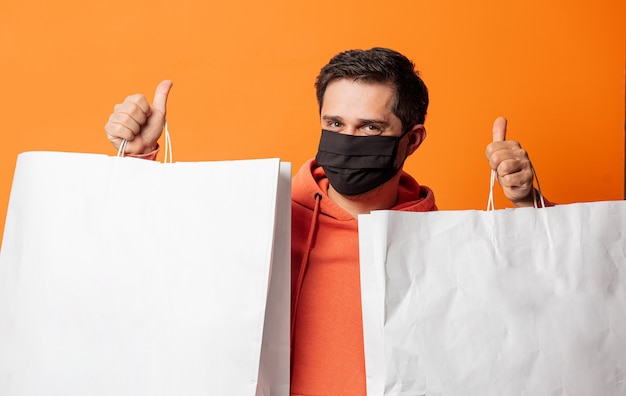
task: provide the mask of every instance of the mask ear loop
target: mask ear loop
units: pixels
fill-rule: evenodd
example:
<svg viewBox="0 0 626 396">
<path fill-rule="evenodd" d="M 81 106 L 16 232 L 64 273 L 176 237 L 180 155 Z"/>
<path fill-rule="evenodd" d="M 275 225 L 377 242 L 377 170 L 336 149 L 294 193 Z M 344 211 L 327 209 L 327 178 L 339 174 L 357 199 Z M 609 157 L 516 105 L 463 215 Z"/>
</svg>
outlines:
<svg viewBox="0 0 626 396">
<path fill-rule="evenodd" d="M 530 164 L 533 178 L 533 208 L 544 207 L 545 209 L 545 202 L 540 185 L 540 183 L 535 169 L 531 162 Z M 496 177 L 496 171 L 492 169 L 491 171 L 489 195 L 487 207 L 487 211 L 491 211 L 495 210 L 494 201 L 493 191 Z M 538 193 L 541 206 L 538 206 L 537 193 Z M 535 180 L 537 185 L 537 189 L 534 188 L 534 184 Z"/>
<path fill-rule="evenodd" d="M 398 152 L 398 147 L 400 140 L 407 136 L 411 129 L 408 129 L 408 130 L 404 132 L 398 137 L 397 136 L 395 155 L 397 157 Z M 395 164 L 396 166 L 396 173 L 400 171 L 403 167 L 407 158 L 408 158 L 408 154 L 407 156 L 404 156 L 404 158 L 400 164 Z"/>
<path fill-rule="evenodd" d="M 166 121 L 164 126 L 165 130 L 165 150 L 164 159 L 163 163 L 173 163 L 173 153 L 170 133 L 169 132 L 167 121 Z M 125 150 L 127 146 L 128 141 L 124 138 L 118 149 L 117 157 L 125 157 Z"/>
</svg>

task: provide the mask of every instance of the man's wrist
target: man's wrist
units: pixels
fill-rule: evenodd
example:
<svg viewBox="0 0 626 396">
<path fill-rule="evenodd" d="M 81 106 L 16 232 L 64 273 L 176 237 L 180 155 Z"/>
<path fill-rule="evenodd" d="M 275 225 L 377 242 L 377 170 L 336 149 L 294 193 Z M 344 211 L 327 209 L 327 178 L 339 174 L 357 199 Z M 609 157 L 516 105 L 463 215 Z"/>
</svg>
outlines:
<svg viewBox="0 0 626 396">
<path fill-rule="evenodd" d="M 542 196 L 536 188 L 533 189 L 527 197 L 521 200 L 513 202 L 514 206 L 519 208 L 524 207 L 536 207 L 538 208 L 555 206 L 555 204 Z"/>
<path fill-rule="evenodd" d="M 157 142 L 154 147 L 150 149 L 144 150 L 144 152 L 140 154 L 127 154 L 127 156 L 135 158 L 146 159 L 151 160 L 155 160 L 160 148 Z"/>
</svg>

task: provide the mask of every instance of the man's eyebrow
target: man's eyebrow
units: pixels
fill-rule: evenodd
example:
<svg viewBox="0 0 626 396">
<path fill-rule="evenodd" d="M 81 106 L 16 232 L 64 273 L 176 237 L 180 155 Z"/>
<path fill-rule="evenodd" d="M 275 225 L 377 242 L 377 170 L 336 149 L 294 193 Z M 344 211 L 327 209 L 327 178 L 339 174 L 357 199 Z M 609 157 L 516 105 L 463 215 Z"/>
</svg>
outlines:
<svg viewBox="0 0 626 396">
<path fill-rule="evenodd" d="M 321 118 L 326 121 L 343 121 L 343 118 L 342 118 L 338 116 L 325 115 Z"/>
<path fill-rule="evenodd" d="M 385 120 L 367 119 L 359 119 L 359 123 L 362 125 L 371 124 L 377 124 L 383 126 L 389 126 L 389 122 Z"/>
</svg>

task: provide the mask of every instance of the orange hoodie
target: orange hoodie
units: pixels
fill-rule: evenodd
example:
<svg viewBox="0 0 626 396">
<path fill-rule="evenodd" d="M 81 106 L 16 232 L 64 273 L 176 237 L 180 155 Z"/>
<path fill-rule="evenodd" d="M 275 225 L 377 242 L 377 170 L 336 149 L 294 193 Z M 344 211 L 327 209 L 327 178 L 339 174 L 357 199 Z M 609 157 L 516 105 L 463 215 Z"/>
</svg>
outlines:
<svg viewBox="0 0 626 396">
<path fill-rule="evenodd" d="M 292 180 L 292 370 L 291 395 L 344 395 L 357 396 L 366 394 L 364 352 L 361 307 L 357 220 L 330 200 L 326 194 L 329 183 L 321 167 L 313 160 L 308 160 Z M 419 185 L 408 173 L 402 172 L 397 203 L 393 210 L 421 212 L 437 210 L 433 193 L 429 188 Z"/>
</svg>

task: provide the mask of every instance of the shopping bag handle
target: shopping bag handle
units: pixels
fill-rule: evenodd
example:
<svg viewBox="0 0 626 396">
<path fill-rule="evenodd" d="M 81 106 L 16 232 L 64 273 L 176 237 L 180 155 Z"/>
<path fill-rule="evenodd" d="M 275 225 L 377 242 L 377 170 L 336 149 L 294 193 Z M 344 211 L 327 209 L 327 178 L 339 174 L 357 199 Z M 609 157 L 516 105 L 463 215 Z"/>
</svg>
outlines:
<svg viewBox="0 0 626 396">
<path fill-rule="evenodd" d="M 537 174 L 534 167 L 531 162 L 530 164 L 533 177 L 533 204 L 534 208 L 538 208 L 538 204 L 537 195 L 539 196 L 539 200 L 541 203 L 541 207 L 546 207 L 539 181 Z M 496 171 L 492 169 L 491 171 L 490 186 L 489 197 L 487 207 L 487 211 L 495 210 L 493 192 L 495 182 L 496 178 Z M 534 188 L 534 180 L 537 184 L 537 189 Z"/>
<path fill-rule="evenodd" d="M 165 151 L 164 159 L 163 163 L 172 163 L 173 159 L 171 139 L 168 127 L 167 120 L 164 125 L 165 133 L 165 144 L 164 153 Z M 125 157 L 125 151 L 128 141 L 124 138 L 119 147 L 117 155 L 119 157 Z"/>
</svg>

